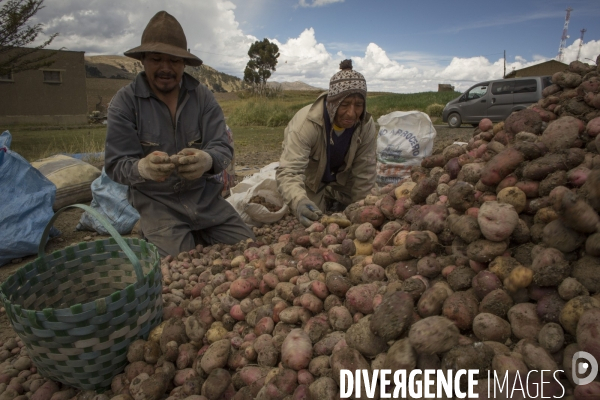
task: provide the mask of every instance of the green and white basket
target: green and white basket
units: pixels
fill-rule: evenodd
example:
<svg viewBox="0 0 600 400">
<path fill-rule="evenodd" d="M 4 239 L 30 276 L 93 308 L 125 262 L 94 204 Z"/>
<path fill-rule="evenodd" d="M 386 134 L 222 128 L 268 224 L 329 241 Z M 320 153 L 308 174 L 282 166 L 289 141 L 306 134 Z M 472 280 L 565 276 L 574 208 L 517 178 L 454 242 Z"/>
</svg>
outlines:
<svg viewBox="0 0 600 400">
<path fill-rule="evenodd" d="M 113 377 L 123 370 L 127 362 L 126 356 L 129 344 L 139 338 L 147 338 L 150 330 L 162 321 L 162 278 L 160 268 L 160 257 L 157 250 L 153 245 L 137 239 L 123 239 L 105 219 L 88 206 L 76 204 L 58 210 L 46 227 L 40 243 L 38 258 L 20 269 L 0 286 L 0 300 L 4 305 L 12 326 L 24 343 L 34 364 L 42 376 L 84 390 L 94 390 L 109 387 Z M 74 245 L 48 255 L 43 253 L 50 228 L 60 213 L 70 207 L 82 208 L 98 219 L 111 234 L 112 238 Z"/>
</svg>

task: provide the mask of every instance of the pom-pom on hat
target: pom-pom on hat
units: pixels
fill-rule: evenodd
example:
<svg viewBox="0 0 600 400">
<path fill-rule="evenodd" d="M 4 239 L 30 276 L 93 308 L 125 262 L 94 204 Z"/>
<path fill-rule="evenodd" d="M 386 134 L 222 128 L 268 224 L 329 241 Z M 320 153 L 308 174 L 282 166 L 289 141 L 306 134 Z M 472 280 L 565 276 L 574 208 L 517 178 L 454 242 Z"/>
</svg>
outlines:
<svg viewBox="0 0 600 400">
<path fill-rule="evenodd" d="M 352 64 L 352 60 L 347 59 L 340 63 L 340 71 L 333 75 L 330 82 L 327 98 L 327 109 L 331 123 L 333 121 L 340 104 L 347 96 L 354 94 L 361 94 L 366 103 L 367 93 L 367 88 L 366 81 L 363 75 L 353 70 Z M 361 120 L 366 112 L 366 105 L 365 110 L 361 116 Z"/>
</svg>

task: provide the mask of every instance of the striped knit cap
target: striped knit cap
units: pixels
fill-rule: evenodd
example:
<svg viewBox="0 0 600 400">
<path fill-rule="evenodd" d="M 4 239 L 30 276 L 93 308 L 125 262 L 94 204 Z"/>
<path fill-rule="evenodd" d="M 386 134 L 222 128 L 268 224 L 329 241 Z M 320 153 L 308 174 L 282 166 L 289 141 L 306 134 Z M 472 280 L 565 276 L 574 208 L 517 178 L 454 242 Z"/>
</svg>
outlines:
<svg viewBox="0 0 600 400">
<path fill-rule="evenodd" d="M 346 97 L 352 94 L 361 94 L 365 102 L 365 107 L 361 116 L 361 120 L 363 118 L 366 111 L 367 88 L 366 81 L 363 75 L 357 72 L 352 69 L 352 61 L 348 59 L 341 62 L 340 67 L 341 71 L 334 74 L 330 80 L 330 84 L 326 102 L 328 114 L 331 122 L 333 123 L 335 115 L 340 104 Z"/>
</svg>

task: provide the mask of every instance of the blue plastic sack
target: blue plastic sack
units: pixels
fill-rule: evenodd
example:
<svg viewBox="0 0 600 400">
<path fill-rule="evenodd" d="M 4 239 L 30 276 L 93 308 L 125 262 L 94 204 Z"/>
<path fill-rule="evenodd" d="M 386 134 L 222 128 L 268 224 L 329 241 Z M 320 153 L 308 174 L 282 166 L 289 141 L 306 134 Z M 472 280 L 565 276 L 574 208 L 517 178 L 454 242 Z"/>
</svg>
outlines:
<svg viewBox="0 0 600 400">
<path fill-rule="evenodd" d="M 9 150 L 12 137 L 8 131 L 4 131 L 0 136 L 0 267 L 14 259 L 30 255 L 37 254 L 44 229 L 54 214 L 52 208 L 56 192 L 56 187 L 26 160 L 18 154 Z M 57 236 L 60 232 L 53 227 L 49 236 Z"/>
<path fill-rule="evenodd" d="M 139 213 L 129 203 L 127 198 L 128 190 L 128 186 L 117 183 L 110 179 L 106 174 L 103 167 L 101 175 L 92 182 L 91 187 L 93 199 L 90 205 L 93 209 L 105 217 L 120 234 L 129 234 L 140 217 Z M 101 234 L 108 234 L 103 225 L 87 212 L 84 212 L 81 217 L 76 229 L 81 230 L 95 231 Z"/>
</svg>

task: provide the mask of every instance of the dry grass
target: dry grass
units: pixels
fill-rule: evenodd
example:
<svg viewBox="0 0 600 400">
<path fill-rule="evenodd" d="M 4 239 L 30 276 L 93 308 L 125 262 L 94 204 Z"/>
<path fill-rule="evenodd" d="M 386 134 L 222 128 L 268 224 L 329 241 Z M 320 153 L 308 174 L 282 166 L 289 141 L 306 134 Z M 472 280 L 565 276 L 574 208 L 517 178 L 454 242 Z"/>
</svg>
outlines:
<svg viewBox="0 0 600 400">
<path fill-rule="evenodd" d="M 57 154 L 70 154 L 87 153 L 94 154 L 103 152 L 106 133 L 106 126 L 102 125 L 83 129 L 61 130 L 46 130 L 34 129 L 31 127 L 13 127 L 9 130 L 12 136 L 11 150 L 19 154 L 29 161 L 33 161 L 48 157 Z M 83 161 L 92 162 L 98 161 L 98 156 L 91 156 Z"/>
</svg>

